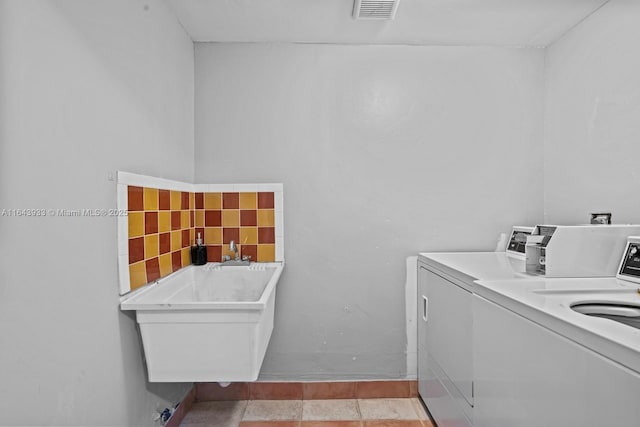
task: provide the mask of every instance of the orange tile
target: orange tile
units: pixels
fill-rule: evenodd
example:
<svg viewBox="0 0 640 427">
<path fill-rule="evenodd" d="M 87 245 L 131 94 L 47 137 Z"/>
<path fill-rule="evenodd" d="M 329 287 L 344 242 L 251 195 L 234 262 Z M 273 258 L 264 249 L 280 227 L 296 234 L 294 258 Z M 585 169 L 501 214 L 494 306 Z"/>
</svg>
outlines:
<svg viewBox="0 0 640 427">
<path fill-rule="evenodd" d="M 173 211 L 182 209 L 181 208 L 181 192 L 171 190 L 170 193 L 170 209 Z"/>
<path fill-rule="evenodd" d="M 275 262 L 275 244 L 258 244 L 257 261 L 259 262 Z"/>
<path fill-rule="evenodd" d="M 158 214 L 158 230 L 160 233 L 165 232 L 167 232 L 171 230 L 171 213 L 168 211 L 160 211 Z"/>
<path fill-rule="evenodd" d="M 240 382 L 236 383 L 232 383 L 226 387 L 222 387 L 217 383 L 195 383 L 196 393 L 196 399 L 198 402 L 207 401 L 232 400 L 245 400 L 249 399 L 249 388 L 248 383 Z"/>
<path fill-rule="evenodd" d="M 159 209 L 159 196 L 158 189 L 152 188 L 144 188 L 143 192 L 144 202 L 144 210 L 149 211 L 155 211 Z"/>
<path fill-rule="evenodd" d="M 263 227 L 275 227 L 275 214 L 273 209 L 261 209 L 257 211 L 257 222 L 258 226 Z"/>
<path fill-rule="evenodd" d="M 172 231 L 171 234 L 171 251 L 178 251 L 183 248 L 182 247 L 182 235 L 181 231 L 177 230 L 179 231 Z"/>
<path fill-rule="evenodd" d="M 238 227 L 240 224 L 240 217 L 239 210 L 222 210 L 222 227 Z"/>
<path fill-rule="evenodd" d="M 364 423 L 364 427 L 423 427 L 423 426 L 420 420 L 365 420 Z"/>
<path fill-rule="evenodd" d="M 303 399 L 307 400 L 316 399 L 351 399 L 355 398 L 356 382 L 312 382 L 310 383 L 304 383 L 303 390 Z"/>
<path fill-rule="evenodd" d="M 410 398 L 409 381 L 403 380 L 398 381 L 363 381 L 357 383 L 356 392 L 356 398 L 362 398 Z"/>
<path fill-rule="evenodd" d="M 218 227 L 206 227 L 204 230 L 204 244 L 209 245 L 219 245 L 223 243 L 222 234 L 222 228 Z"/>
<path fill-rule="evenodd" d="M 197 210 L 195 213 L 195 227 L 204 227 L 204 211 L 202 210 Z"/>
<path fill-rule="evenodd" d="M 138 237 L 144 235 L 144 212 L 128 212 L 128 232 L 129 238 Z"/>
<path fill-rule="evenodd" d="M 247 244 L 249 245 L 258 244 L 258 231 L 257 227 L 240 227 L 240 239 L 239 243 L 243 245 Z"/>
<path fill-rule="evenodd" d="M 181 254 L 181 262 L 183 267 L 186 266 L 190 265 L 191 263 L 190 247 L 187 247 L 182 249 Z"/>
<path fill-rule="evenodd" d="M 132 290 L 139 288 L 147 283 L 146 274 L 146 265 L 144 261 L 143 261 L 129 265 L 130 281 L 130 286 Z"/>
<path fill-rule="evenodd" d="M 171 257 L 170 253 L 165 253 L 167 254 L 160 255 L 159 258 L 160 275 L 163 277 L 171 273 L 172 272 L 171 261 Z"/>
<path fill-rule="evenodd" d="M 188 210 L 185 210 L 181 211 L 181 228 L 184 229 L 188 229 L 190 226 L 190 213 Z"/>
<path fill-rule="evenodd" d="M 145 241 L 144 243 L 145 247 L 145 258 L 148 259 L 158 257 L 159 253 L 159 234 L 151 234 L 153 235 L 148 235 L 144 237 Z"/>
<path fill-rule="evenodd" d="M 204 193 L 204 209 L 209 210 L 217 210 L 222 209 L 222 197 L 221 193 Z"/>
<path fill-rule="evenodd" d="M 253 383 L 249 383 L 249 389 L 250 399 L 255 400 L 301 400 L 303 395 L 303 384 L 294 382 L 255 382 Z"/>
<path fill-rule="evenodd" d="M 257 193 L 253 192 L 243 192 L 239 194 L 239 209 L 248 209 L 253 210 L 257 208 Z"/>
</svg>

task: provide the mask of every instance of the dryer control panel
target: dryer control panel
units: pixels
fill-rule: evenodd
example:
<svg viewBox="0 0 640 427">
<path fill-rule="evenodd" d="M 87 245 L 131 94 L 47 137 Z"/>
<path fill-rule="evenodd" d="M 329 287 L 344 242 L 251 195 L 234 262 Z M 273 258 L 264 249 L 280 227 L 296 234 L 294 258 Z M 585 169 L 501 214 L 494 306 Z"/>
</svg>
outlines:
<svg viewBox="0 0 640 427">
<path fill-rule="evenodd" d="M 640 283 L 640 236 L 630 236 L 627 240 L 627 244 L 621 261 L 617 277 L 623 280 L 628 280 Z"/>
</svg>

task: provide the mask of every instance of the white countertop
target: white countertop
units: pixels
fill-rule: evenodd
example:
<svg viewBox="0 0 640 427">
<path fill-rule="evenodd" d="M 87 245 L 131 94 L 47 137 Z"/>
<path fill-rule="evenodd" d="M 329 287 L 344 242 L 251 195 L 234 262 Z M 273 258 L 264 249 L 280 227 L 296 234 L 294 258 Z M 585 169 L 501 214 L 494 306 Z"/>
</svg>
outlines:
<svg viewBox="0 0 640 427">
<path fill-rule="evenodd" d="M 474 293 L 539 324 L 635 371 L 640 373 L 640 330 L 611 320 L 580 314 L 570 308 L 574 304 L 596 302 L 612 302 L 640 306 L 640 297 L 637 284 L 613 278 L 594 278 L 552 279 L 538 278 L 526 280 L 478 280 L 474 289 Z"/>
</svg>

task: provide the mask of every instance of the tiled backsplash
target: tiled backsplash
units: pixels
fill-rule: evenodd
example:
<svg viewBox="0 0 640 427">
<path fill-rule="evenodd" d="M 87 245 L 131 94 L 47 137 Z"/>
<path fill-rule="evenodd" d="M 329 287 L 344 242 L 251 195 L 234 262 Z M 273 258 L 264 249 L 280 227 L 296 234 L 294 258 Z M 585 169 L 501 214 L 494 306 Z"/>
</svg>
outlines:
<svg viewBox="0 0 640 427">
<path fill-rule="evenodd" d="M 190 247 L 195 244 L 198 232 L 207 248 L 208 262 L 221 262 L 223 255 L 233 255 L 228 249 L 231 239 L 236 242 L 241 256 L 249 256 L 252 261 L 264 262 L 283 261 L 282 198 L 282 184 L 199 185 L 182 183 L 162 179 L 118 172 L 118 209 L 128 210 L 128 216 L 120 218 L 118 228 L 120 279 L 121 294 L 134 290 L 191 264 Z"/>
</svg>

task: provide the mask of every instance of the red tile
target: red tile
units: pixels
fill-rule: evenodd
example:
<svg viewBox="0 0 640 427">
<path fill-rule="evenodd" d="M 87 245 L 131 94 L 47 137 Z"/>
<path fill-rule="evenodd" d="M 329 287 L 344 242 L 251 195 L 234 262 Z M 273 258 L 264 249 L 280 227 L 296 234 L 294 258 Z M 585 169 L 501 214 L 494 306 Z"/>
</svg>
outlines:
<svg viewBox="0 0 640 427">
<path fill-rule="evenodd" d="M 182 268 L 181 253 L 181 251 L 176 251 L 171 253 L 172 267 L 172 271 L 176 271 Z"/>
<path fill-rule="evenodd" d="M 204 242 L 204 228 L 195 228 L 195 232 L 194 236 L 197 238 L 199 232 L 201 238 L 202 238 L 204 243 L 206 244 L 206 242 Z"/>
<path fill-rule="evenodd" d="M 258 209 L 270 209 L 274 208 L 274 193 L 272 192 L 260 192 L 257 194 L 258 200 Z"/>
<path fill-rule="evenodd" d="M 205 226 L 208 227 L 215 226 L 213 227 L 218 227 L 222 226 L 222 212 L 219 210 L 206 210 L 205 213 Z"/>
<path fill-rule="evenodd" d="M 259 227 L 258 230 L 258 243 L 267 244 L 271 243 L 275 243 L 275 228 L 273 227 Z"/>
<path fill-rule="evenodd" d="M 144 260 L 144 237 L 135 238 L 129 239 L 129 264 L 130 264 Z"/>
<path fill-rule="evenodd" d="M 301 421 L 241 421 L 238 427 L 300 427 Z"/>
<path fill-rule="evenodd" d="M 356 388 L 356 398 L 407 398 L 410 396 L 409 387 L 409 382 L 405 380 L 401 380 L 399 381 L 368 381 L 358 382 Z"/>
<path fill-rule="evenodd" d="M 159 190 L 159 210 L 170 210 L 170 191 L 168 190 Z"/>
<path fill-rule="evenodd" d="M 232 383 L 226 387 L 222 387 L 217 383 L 195 383 L 196 391 L 196 399 L 198 402 L 207 401 L 232 400 L 249 400 L 249 388 L 248 383 L 240 382 L 236 383 Z"/>
<path fill-rule="evenodd" d="M 307 400 L 320 399 L 351 399 L 355 398 L 356 384 L 355 382 L 313 382 L 309 383 L 304 383 L 303 394 L 303 399 Z"/>
<path fill-rule="evenodd" d="M 144 216 L 145 226 L 145 234 L 153 234 L 158 232 L 158 212 L 145 212 Z"/>
<path fill-rule="evenodd" d="M 128 186 L 128 211 L 144 211 L 143 192 L 143 188 L 134 186 Z"/>
<path fill-rule="evenodd" d="M 181 192 L 181 209 L 184 210 L 188 210 L 189 208 L 189 193 L 187 192 Z"/>
<path fill-rule="evenodd" d="M 147 281 L 150 282 L 157 280 L 162 276 L 160 274 L 159 259 L 156 257 L 145 262 L 146 271 L 147 277 Z"/>
<path fill-rule="evenodd" d="M 421 420 L 368 420 L 364 422 L 364 427 L 423 427 Z"/>
<path fill-rule="evenodd" d="M 222 196 L 222 208 L 225 209 L 239 209 L 239 193 L 223 193 Z"/>
<path fill-rule="evenodd" d="M 204 209 L 204 193 L 195 193 L 195 209 Z"/>
<path fill-rule="evenodd" d="M 249 389 L 250 399 L 255 400 L 301 400 L 303 395 L 302 391 L 303 387 L 302 383 L 290 382 L 255 382 L 249 384 Z"/>
<path fill-rule="evenodd" d="M 255 210 L 241 210 L 240 213 L 240 225 L 243 226 L 257 226 L 257 211 Z"/>
<path fill-rule="evenodd" d="M 242 244 L 240 250 L 241 248 L 241 256 L 249 256 L 251 261 L 256 261 L 257 259 L 257 245 L 246 245 Z"/>
<path fill-rule="evenodd" d="M 190 226 L 191 228 L 195 227 L 195 212 L 196 211 L 192 210 L 190 212 Z"/>
<path fill-rule="evenodd" d="M 230 243 L 231 240 L 234 240 L 235 242 L 239 242 L 240 238 L 240 229 L 238 228 L 223 228 L 223 243 L 226 244 Z"/>
<path fill-rule="evenodd" d="M 182 230 L 182 247 L 189 247 L 190 245 L 190 230 L 186 229 L 184 230 Z"/>
<path fill-rule="evenodd" d="M 170 235 L 170 233 L 163 233 L 159 235 L 159 248 L 160 254 L 164 254 L 170 252 L 171 248 Z"/>
<path fill-rule="evenodd" d="M 220 262 L 222 258 L 222 246 L 220 245 L 207 245 L 207 260 L 210 262 Z"/>
<path fill-rule="evenodd" d="M 180 230 L 181 228 L 181 212 L 179 211 L 171 211 L 171 230 Z"/>
</svg>

